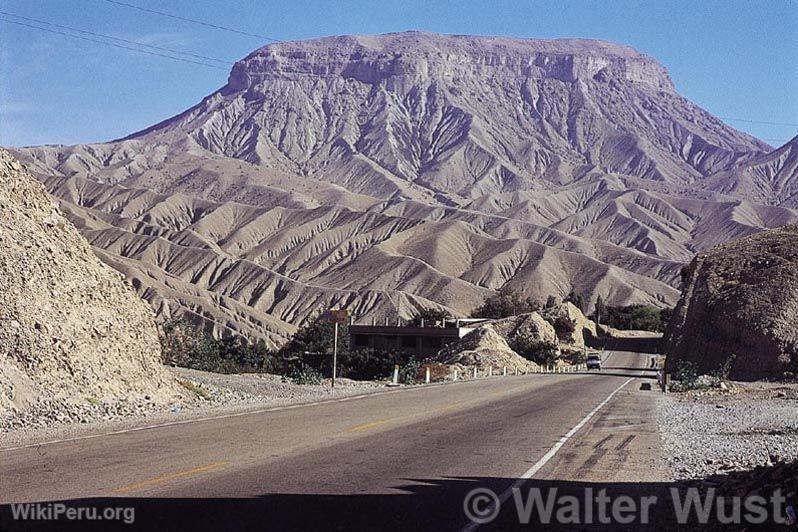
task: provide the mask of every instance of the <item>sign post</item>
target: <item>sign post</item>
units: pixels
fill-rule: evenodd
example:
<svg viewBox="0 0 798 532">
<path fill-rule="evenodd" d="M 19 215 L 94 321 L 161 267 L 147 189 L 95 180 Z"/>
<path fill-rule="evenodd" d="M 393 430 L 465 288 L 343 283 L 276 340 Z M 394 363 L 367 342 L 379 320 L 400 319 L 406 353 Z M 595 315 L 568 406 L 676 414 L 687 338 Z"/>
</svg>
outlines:
<svg viewBox="0 0 798 532">
<path fill-rule="evenodd" d="M 323 320 L 334 325 L 333 354 L 331 387 L 335 387 L 337 372 L 337 360 L 339 324 L 347 324 L 349 320 L 349 313 L 345 310 L 336 309 L 326 311 L 322 316 Z"/>
<path fill-rule="evenodd" d="M 334 332 L 333 355 L 332 378 L 331 383 L 331 387 L 335 387 L 336 380 L 337 366 L 338 335 L 339 323 L 334 321 Z"/>
</svg>

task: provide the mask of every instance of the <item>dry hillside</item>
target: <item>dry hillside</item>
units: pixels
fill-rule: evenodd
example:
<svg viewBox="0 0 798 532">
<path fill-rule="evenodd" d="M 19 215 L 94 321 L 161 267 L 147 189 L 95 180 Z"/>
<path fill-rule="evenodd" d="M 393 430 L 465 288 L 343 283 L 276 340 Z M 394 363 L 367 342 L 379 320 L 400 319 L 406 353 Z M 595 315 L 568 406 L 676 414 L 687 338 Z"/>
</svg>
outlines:
<svg viewBox="0 0 798 532">
<path fill-rule="evenodd" d="M 793 225 L 724 244 L 697 256 L 686 271 L 685 287 L 667 333 L 669 370 L 675 371 L 683 360 L 694 362 L 702 373 L 722 370 L 727 364 L 734 379 L 780 378 L 787 372 L 798 373 L 798 226 Z"/>
<path fill-rule="evenodd" d="M 346 36 L 268 45 L 236 63 L 225 86 L 185 112 L 128 138 L 101 144 L 18 149 L 105 262 L 125 272 L 161 316 L 184 311 L 214 326 L 282 343 L 313 311 L 342 305 L 366 319 L 396 314 L 408 318 L 418 307 L 442 307 L 462 316 L 505 285 L 543 301 L 550 294 L 563 296 L 574 290 L 593 302 L 598 294 L 614 305 L 642 303 L 671 307 L 678 299 L 679 271 L 697 252 L 726 241 L 798 221 L 794 200 L 796 173 L 792 144 L 777 150 L 730 127 L 678 94 L 662 65 L 628 47 L 591 40 L 523 40 L 409 32 L 377 36 Z"/>
<path fill-rule="evenodd" d="M 175 395 L 172 381 L 160 363 L 160 349 L 152 311 L 121 279 L 119 274 L 101 262 L 93 253 L 88 243 L 62 215 L 37 181 L 5 151 L 0 151 L 0 414 L 34 408 L 39 402 L 53 399 L 84 403 L 88 400 L 105 401 L 147 399 L 154 402 L 164 402 Z"/>
</svg>

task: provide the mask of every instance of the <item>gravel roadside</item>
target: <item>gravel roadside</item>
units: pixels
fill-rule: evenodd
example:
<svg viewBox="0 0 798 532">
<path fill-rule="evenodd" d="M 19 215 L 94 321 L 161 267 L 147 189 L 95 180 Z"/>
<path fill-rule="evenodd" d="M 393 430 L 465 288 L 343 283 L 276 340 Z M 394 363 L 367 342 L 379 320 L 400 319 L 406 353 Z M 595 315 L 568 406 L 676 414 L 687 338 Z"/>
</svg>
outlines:
<svg viewBox="0 0 798 532">
<path fill-rule="evenodd" d="M 218 374 L 182 368 L 168 368 L 185 390 L 184 399 L 167 405 L 158 405 L 144 401 L 111 403 L 88 401 L 84 404 L 66 403 L 54 400 L 43 402 L 22 415 L 8 416 L 0 420 L 0 449 L 57 440 L 76 438 L 141 427 L 289 405 L 307 403 L 379 392 L 386 389 L 386 383 L 377 381 L 356 381 L 338 378 L 334 389 L 327 378 L 318 385 L 300 385 L 284 380 L 281 376 L 268 374 Z"/>
<path fill-rule="evenodd" d="M 663 459 L 675 479 L 691 479 L 751 469 L 781 461 L 786 462 L 798 460 L 798 384 L 735 383 L 729 391 L 712 390 L 663 395 L 659 395 L 658 419 L 663 445 Z"/>
</svg>

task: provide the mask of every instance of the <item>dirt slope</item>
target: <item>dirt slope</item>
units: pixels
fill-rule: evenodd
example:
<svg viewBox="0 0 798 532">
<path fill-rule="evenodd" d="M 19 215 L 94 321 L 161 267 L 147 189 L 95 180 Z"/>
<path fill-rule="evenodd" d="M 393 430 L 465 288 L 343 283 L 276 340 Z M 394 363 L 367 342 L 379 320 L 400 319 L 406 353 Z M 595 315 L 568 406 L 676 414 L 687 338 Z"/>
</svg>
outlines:
<svg viewBox="0 0 798 532">
<path fill-rule="evenodd" d="M 160 349 L 152 311 L 121 279 L 120 274 L 102 263 L 93 253 L 88 243 L 62 215 L 37 181 L 5 151 L 0 150 L 0 385 L 0 413 L 26 409 L 45 399 L 72 400 L 85 403 L 87 399 L 101 400 L 140 399 L 147 395 L 155 402 L 170 400 L 176 393 L 171 379 L 160 364 Z"/>
<path fill-rule="evenodd" d="M 683 360 L 693 361 L 703 373 L 717 371 L 729 362 L 733 379 L 781 378 L 786 372 L 798 372 L 798 262 L 798 226 L 793 225 L 724 244 L 697 256 L 686 271 L 685 287 L 666 336 L 668 347 L 668 367 L 673 372 Z"/>
</svg>

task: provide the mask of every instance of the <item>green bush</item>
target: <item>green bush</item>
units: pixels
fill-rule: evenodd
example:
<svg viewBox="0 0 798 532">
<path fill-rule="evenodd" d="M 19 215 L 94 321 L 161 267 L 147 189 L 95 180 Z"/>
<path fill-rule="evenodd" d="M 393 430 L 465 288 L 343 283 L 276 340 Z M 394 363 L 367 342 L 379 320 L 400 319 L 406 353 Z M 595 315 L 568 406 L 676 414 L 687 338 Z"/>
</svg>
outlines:
<svg viewBox="0 0 798 532">
<path fill-rule="evenodd" d="M 679 360 L 676 363 L 671 376 L 673 381 L 671 387 L 672 391 L 685 391 L 699 388 L 699 373 L 697 364 L 689 360 Z"/>
<path fill-rule="evenodd" d="M 560 356 L 558 348 L 556 344 L 535 338 L 532 334 L 518 334 L 511 340 L 510 347 L 521 356 L 540 365 L 548 365 L 556 363 Z"/>
<path fill-rule="evenodd" d="M 251 342 L 239 336 L 216 339 L 184 319 L 173 319 L 161 326 L 159 337 L 162 349 L 162 357 L 165 364 L 219 373 L 264 372 L 275 371 L 275 357 L 262 340 Z"/>
<path fill-rule="evenodd" d="M 531 298 L 525 298 L 519 293 L 512 290 L 503 288 L 495 295 L 488 297 L 483 304 L 472 312 L 472 317 L 498 319 L 517 315 L 539 310 L 541 307 L 539 303 Z"/>
<path fill-rule="evenodd" d="M 321 384 L 323 377 L 321 373 L 316 369 L 304 363 L 300 363 L 293 367 L 289 375 L 289 377 L 294 384 L 305 385 L 317 385 Z"/>
<path fill-rule="evenodd" d="M 422 319 L 425 327 L 431 327 L 447 319 L 452 318 L 451 314 L 447 311 L 443 309 L 430 308 L 428 309 L 423 309 L 414 316 L 410 322 L 410 325 L 415 326 L 421 326 Z"/>
<path fill-rule="evenodd" d="M 338 360 L 338 375 L 349 378 L 359 380 L 372 380 L 391 377 L 395 364 L 402 364 L 402 356 L 393 352 L 385 352 L 370 348 L 360 348 L 352 351 L 346 351 L 339 353 Z"/>
<path fill-rule="evenodd" d="M 625 330 L 645 330 L 655 332 L 665 332 L 672 313 L 672 309 L 662 309 L 645 305 L 632 305 L 623 307 L 605 306 L 600 317 L 601 324 L 618 329 Z M 599 318 L 595 313 L 590 317 L 595 320 Z"/>
<path fill-rule="evenodd" d="M 422 365 L 421 361 L 415 358 L 411 358 L 400 366 L 399 377 L 399 382 L 410 384 L 419 382 L 419 373 Z"/>
</svg>

